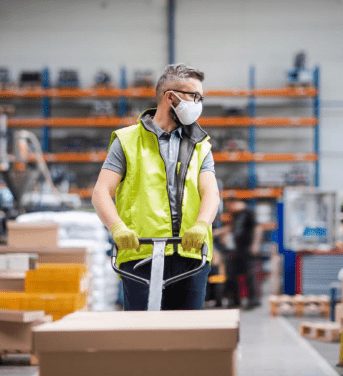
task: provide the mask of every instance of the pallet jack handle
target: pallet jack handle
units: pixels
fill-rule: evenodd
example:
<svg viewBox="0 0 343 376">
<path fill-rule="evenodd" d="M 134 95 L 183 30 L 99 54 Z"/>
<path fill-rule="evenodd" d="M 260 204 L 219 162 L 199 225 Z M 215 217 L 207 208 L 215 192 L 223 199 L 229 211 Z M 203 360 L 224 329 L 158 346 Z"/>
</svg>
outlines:
<svg viewBox="0 0 343 376">
<path fill-rule="evenodd" d="M 200 266 L 194 269 L 163 281 L 163 287 L 167 286 L 171 284 L 194 275 L 198 273 L 203 269 L 206 264 L 207 257 L 208 251 L 208 247 L 206 243 L 203 243 L 201 250 L 202 258 Z M 116 244 L 114 244 L 112 249 L 111 264 L 114 271 L 124 277 L 126 277 L 135 281 L 150 286 L 150 280 L 143 278 L 131 273 L 121 270 L 117 267 L 116 262 L 118 251 Z M 183 238 L 177 237 L 170 238 L 140 238 L 139 241 L 140 244 L 150 244 L 154 245 L 155 242 L 165 242 L 165 244 L 181 244 Z M 152 260 L 152 257 L 147 258 L 149 259 L 142 260 L 147 262 Z"/>
</svg>

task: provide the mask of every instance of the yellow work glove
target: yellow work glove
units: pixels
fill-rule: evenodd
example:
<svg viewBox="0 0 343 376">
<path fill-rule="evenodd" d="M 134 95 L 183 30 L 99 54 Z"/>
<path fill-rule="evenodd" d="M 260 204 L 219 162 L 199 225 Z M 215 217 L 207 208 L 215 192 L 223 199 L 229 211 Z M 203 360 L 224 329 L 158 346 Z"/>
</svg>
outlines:
<svg viewBox="0 0 343 376">
<path fill-rule="evenodd" d="M 200 251 L 205 239 L 209 225 L 206 222 L 198 221 L 189 230 L 185 232 L 182 241 L 182 245 L 183 249 L 189 251 L 193 248 Z"/>
<path fill-rule="evenodd" d="M 134 250 L 139 251 L 139 238 L 137 234 L 132 230 L 131 230 L 127 227 L 123 221 L 119 220 L 111 226 L 110 230 L 112 234 L 114 242 L 116 243 L 118 250 L 131 250 L 136 249 Z"/>
</svg>

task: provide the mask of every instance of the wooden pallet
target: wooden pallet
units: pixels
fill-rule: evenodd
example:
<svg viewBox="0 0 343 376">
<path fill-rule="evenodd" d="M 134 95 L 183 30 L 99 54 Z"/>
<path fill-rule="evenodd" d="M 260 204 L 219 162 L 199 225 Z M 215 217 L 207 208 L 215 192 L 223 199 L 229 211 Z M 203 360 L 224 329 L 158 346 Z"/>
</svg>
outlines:
<svg viewBox="0 0 343 376">
<path fill-rule="evenodd" d="M 37 356 L 33 353 L 29 351 L 25 351 L 19 350 L 15 351 L 11 350 L 7 351 L 8 350 L 1 350 L 0 353 L 0 363 L 1 363 L 5 360 L 9 360 L 8 357 L 10 355 L 28 355 L 29 359 L 29 363 L 33 366 L 38 365 L 38 360 Z M 11 361 L 14 361 L 19 358 L 12 357 L 11 356 Z M 22 360 L 22 359 L 23 358 L 19 359 Z"/>
<path fill-rule="evenodd" d="M 269 297 L 270 309 L 270 315 L 272 316 L 283 315 L 281 314 L 294 315 L 300 317 L 313 314 L 320 315 L 324 317 L 330 317 L 330 300 L 329 296 L 325 295 L 316 296 L 312 295 L 305 296 L 301 295 L 289 296 L 291 295 L 282 295 L 278 296 L 274 295 Z"/>
<path fill-rule="evenodd" d="M 301 322 L 299 328 L 299 332 L 301 336 L 306 338 L 318 340 L 326 342 L 339 342 L 341 337 L 340 330 L 340 324 L 335 322 Z"/>
</svg>

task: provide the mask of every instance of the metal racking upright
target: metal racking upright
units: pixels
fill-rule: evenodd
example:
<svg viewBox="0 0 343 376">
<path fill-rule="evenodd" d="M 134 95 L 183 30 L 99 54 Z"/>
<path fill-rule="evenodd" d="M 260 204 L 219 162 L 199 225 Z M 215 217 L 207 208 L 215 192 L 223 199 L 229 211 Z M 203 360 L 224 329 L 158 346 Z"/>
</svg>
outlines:
<svg viewBox="0 0 343 376">
<path fill-rule="evenodd" d="M 301 258 L 292 250 L 284 248 L 284 206 L 282 201 L 277 203 L 277 215 L 278 229 L 276 232 L 276 237 L 279 249 L 279 253 L 284 256 L 284 294 L 293 295 L 301 292 L 299 288 L 299 284 L 302 277 L 301 274 Z M 313 182 L 315 187 L 319 187 L 320 183 L 320 164 L 319 160 L 320 152 L 320 130 L 319 126 L 320 106 L 320 98 L 319 94 L 320 84 L 319 77 L 320 79 L 320 71 L 318 65 L 313 72 L 313 84 L 316 90 L 316 94 L 313 98 L 313 114 L 316 119 L 316 124 L 314 128 L 314 151 L 316 155 L 314 177 Z"/>
</svg>

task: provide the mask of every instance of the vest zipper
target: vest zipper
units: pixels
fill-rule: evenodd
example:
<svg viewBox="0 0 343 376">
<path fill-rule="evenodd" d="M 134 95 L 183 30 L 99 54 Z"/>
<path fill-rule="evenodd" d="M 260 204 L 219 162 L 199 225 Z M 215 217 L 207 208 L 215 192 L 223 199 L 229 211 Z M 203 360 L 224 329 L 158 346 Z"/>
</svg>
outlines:
<svg viewBox="0 0 343 376">
<path fill-rule="evenodd" d="M 189 165 L 195 149 L 197 142 L 194 142 L 192 146 L 192 148 L 187 158 L 183 175 L 181 178 L 181 188 L 178 193 L 179 195 L 178 200 L 179 198 L 179 227 L 180 225 L 179 231 L 181 231 L 182 217 L 182 203 L 184 195 L 184 189 L 186 177 Z"/>
<path fill-rule="evenodd" d="M 168 177 L 166 167 L 166 163 L 160 151 L 160 148 L 157 135 L 155 133 L 148 130 L 150 132 L 155 135 L 159 151 L 159 153 L 163 162 L 165 167 L 165 171 L 167 184 L 166 189 L 167 189 L 168 201 L 170 210 L 170 214 L 172 229 L 172 234 L 174 237 L 173 228 L 173 222 L 171 206 L 170 201 L 168 186 Z"/>
</svg>

